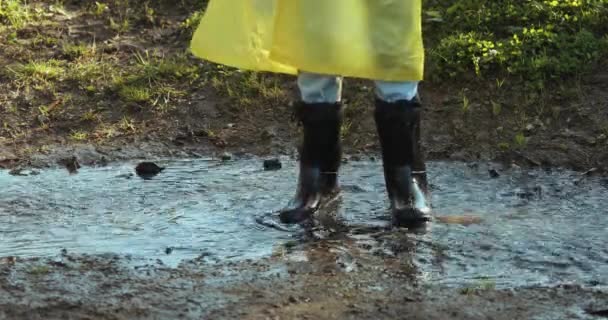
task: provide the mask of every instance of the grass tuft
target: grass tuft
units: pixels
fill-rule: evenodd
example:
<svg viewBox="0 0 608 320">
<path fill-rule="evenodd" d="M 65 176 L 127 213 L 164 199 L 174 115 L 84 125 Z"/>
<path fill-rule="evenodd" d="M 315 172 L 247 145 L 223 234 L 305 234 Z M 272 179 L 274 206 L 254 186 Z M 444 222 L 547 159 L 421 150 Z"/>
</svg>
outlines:
<svg viewBox="0 0 608 320">
<path fill-rule="evenodd" d="M 125 85 L 120 88 L 119 93 L 120 98 L 127 102 L 136 103 L 140 103 L 149 102 L 152 96 L 149 89 L 145 87 L 132 85 Z"/>
<path fill-rule="evenodd" d="M 40 61 L 31 61 L 25 64 L 19 65 L 13 68 L 8 68 L 14 73 L 18 80 L 26 81 L 45 80 L 56 80 L 65 74 L 65 70 L 61 62 L 57 60 L 51 59 L 52 60 Z"/>
<path fill-rule="evenodd" d="M 0 0 L 0 25 L 5 24 L 13 28 L 18 29 L 25 27 L 27 23 L 31 20 L 32 14 L 29 6 L 21 0 Z"/>
</svg>

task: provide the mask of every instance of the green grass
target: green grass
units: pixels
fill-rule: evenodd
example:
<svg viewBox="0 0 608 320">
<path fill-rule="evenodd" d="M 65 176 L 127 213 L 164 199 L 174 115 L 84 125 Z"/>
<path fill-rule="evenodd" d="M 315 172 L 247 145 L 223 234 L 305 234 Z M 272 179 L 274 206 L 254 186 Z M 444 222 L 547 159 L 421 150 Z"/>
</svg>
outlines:
<svg viewBox="0 0 608 320">
<path fill-rule="evenodd" d="M 6 24 L 13 28 L 20 29 L 24 27 L 32 18 L 32 14 L 29 6 L 21 0 L 0 0 L 0 26 Z"/>
<path fill-rule="evenodd" d="M 152 106 L 161 113 L 173 108 L 176 100 L 186 95 L 186 90 L 195 88 L 201 75 L 200 67 L 192 62 L 185 54 L 177 54 L 168 58 L 160 57 L 152 53 L 135 53 L 132 64 L 121 72 L 115 72 L 113 78 L 113 86 L 123 101 L 130 102 L 145 103 Z"/>
<path fill-rule="evenodd" d="M 73 118 L 108 126 L 98 135 L 107 136 L 135 131 L 136 123 L 131 120 L 104 122 L 105 111 L 112 106 L 137 104 L 160 114 L 188 102 L 190 93 L 211 88 L 216 96 L 229 99 L 227 110 L 238 112 L 250 112 L 251 108 L 283 106 L 292 98 L 293 77 L 238 70 L 193 58 L 188 53 L 189 36 L 198 26 L 203 15 L 205 1 L 196 0 L 160 1 L 132 0 L 108 0 L 90 1 L 71 12 L 62 7 L 63 1 L 0 0 L 0 39 L 6 39 L 0 49 L 13 65 L 0 71 L 10 81 L 12 89 L 27 92 L 34 98 L 26 104 L 28 108 L 48 105 L 70 93 L 86 104 L 87 112 L 80 110 Z M 560 109 L 542 101 L 557 91 L 566 98 L 580 93 L 580 87 L 570 85 L 608 56 L 608 0 L 424 0 L 424 34 L 427 53 L 427 75 L 435 82 L 476 78 L 475 88 L 486 88 L 489 98 L 484 102 L 485 90 L 454 91 L 456 108 L 460 108 L 464 116 L 469 117 L 486 108 L 497 119 L 517 113 L 522 120 L 503 132 L 498 143 L 500 149 L 526 148 L 527 139 L 522 133 L 527 123 L 536 118 L 545 120 L 552 111 L 558 119 Z M 61 38 L 51 26 L 80 24 L 79 15 L 106 24 L 100 31 L 119 37 L 136 37 L 152 28 L 174 28 L 176 37 L 169 40 L 161 51 L 138 52 L 133 55 L 119 48 L 113 52 L 100 42 L 98 51 L 92 38 Z M 358 111 L 353 107 L 357 103 L 366 108 L 371 89 L 358 94 L 354 85 L 350 91 L 357 99 L 349 99 L 350 114 L 341 130 L 343 137 L 358 129 Z M 170 17 L 164 15 L 168 6 L 179 7 Z M 184 17 L 182 21 L 170 21 L 177 16 Z M 548 84 L 557 89 L 543 91 Z M 66 115 L 75 110 L 64 108 Z M 142 37 L 144 48 L 148 38 Z"/>
<path fill-rule="evenodd" d="M 152 96 L 149 89 L 145 87 L 139 86 L 129 85 L 125 85 L 120 88 L 119 93 L 120 98 L 126 102 L 137 103 L 142 103 L 149 102 Z"/>
<path fill-rule="evenodd" d="M 186 20 L 181 23 L 181 27 L 186 30 L 187 30 L 191 33 L 194 32 L 199 25 L 201 20 L 204 15 L 204 11 L 202 9 L 191 14 Z"/>
<path fill-rule="evenodd" d="M 541 88 L 545 82 L 575 76 L 591 70 L 597 62 L 608 55 L 608 0 L 549 0 L 535 1 L 445 0 L 428 0 L 425 4 L 427 21 L 425 27 L 425 36 L 428 42 L 429 60 L 435 78 L 458 78 L 463 75 L 472 73 L 481 78 L 489 78 L 499 75 L 519 78 Z"/>
<path fill-rule="evenodd" d="M 464 287 L 460 289 L 460 293 L 464 295 L 469 295 L 482 292 L 496 289 L 496 281 L 490 278 L 483 278 L 479 280 L 474 284 L 470 286 Z"/>
<path fill-rule="evenodd" d="M 94 15 L 98 17 L 102 16 L 104 14 L 108 11 L 109 11 L 109 6 L 105 3 L 101 3 L 96 1 L 95 4 L 94 8 L 91 10 Z"/>
<path fill-rule="evenodd" d="M 36 266 L 32 267 L 29 271 L 30 274 L 37 275 L 45 275 L 51 272 L 50 267 L 43 265 L 40 266 Z"/>
<path fill-rule="evenodd" d="M 287 101 L 290 94 L 281 84 L 284 80 L 277 76 L 254 72 L 237 70 L 222 66 L 214 66 L 214 67 L 206 69 L 204 73 L 205 77 L 204 81 L 215 89 L 221 92 L 232 99 L 239 106 L 245 107 L 256 106 L 274 101 L 283 103 Z"/>
<path fill-rule="evenodd" d="M 93 56 L 95 53 L 95 47 L 93 46 L 91 47 L 84 44 L 64 43 L 62 46 L 62 51 L 66 58 L 73 60 L 83 57 Z"/>
<path fill-rule="evenodd" d="M 71 64 L 67 73 L 67 77 L 80 83 L 97 83 L 107 81 L 113 77 L 118 75 L 120 70 L 108 60 L 94 58 L 88 60 L 75 62 Z"/>
<path fill-rule="evenodd" d="M 76 130 L 71 132 L 69 138 L 76 141 L 85 141 L 89 138 L 89 134 L 85 132 Z"/>
<path fill-rule="evenodd" d="M 62 62 L 54 59 L 46 60 L 31 61 L 25 64 L 18 65 L 14 67 L 9 67 L 9 70 L 13 72 L 16 78 L 23 81 L 28 82 L 39 80 L 56 80 L 66 73 Z"/>
</svg>

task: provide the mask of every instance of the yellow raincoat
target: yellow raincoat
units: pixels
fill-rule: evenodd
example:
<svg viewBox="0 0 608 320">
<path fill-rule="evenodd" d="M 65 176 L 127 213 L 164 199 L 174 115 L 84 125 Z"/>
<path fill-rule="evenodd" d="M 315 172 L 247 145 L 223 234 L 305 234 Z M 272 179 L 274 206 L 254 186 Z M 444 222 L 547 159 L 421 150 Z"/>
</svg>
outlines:
<svg viewBox="0 0 608 320">
<path fill-rule="evenodd" d="M 421 0 L 211 0 L 201 22 L 193 36 L 191 47 L 193 54 L 206 60 L 242 69 L 292 74 L 302 71 L 388 81 L 422 81 L 423 73 L 424 55 L 421 26 Z"/>
</svg>

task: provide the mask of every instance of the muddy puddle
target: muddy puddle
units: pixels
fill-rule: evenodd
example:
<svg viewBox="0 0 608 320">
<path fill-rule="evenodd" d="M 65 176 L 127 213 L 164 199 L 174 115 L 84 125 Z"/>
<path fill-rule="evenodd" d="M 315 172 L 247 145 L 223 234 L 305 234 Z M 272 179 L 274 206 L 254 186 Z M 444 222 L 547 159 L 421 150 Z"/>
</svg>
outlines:
<svg viewBox="0 0 608 320">
<path fill-rule="evenodd" d="M 158 161 L 167 168 L 158 176 L 146 181 L 133 174 L 134 163 L 115 164 L 101 168 L 82 168 L 78 174 L 70 175 L 63 169 L 44 170 L 35 175 L 14 176 L 5 171 L 0 172 L 0 256 L 35 257 L 58 256 L 63 249 L 75 254 L 97 254 L 110 253 L 129 256 L 135 261 L 158 260 L 171 267 L 192 259 L 203 260 L 207 263 L 252 260 L 272 256 L 288 248 L 292 259 L 305 255 L 311 244 L 322 242 L 341 257 L 344 269 L 354 268 L 368 255 L 407 260 L 415 269 L 417 279 L 446 286 L 458 286 L 486 282 L 496 287 L 512 287 L 573 282 L 606 285 L 608 280 L 608 212 L 606 198 L 608 191 L 603 177 L 586 177 L 570 171 L 526 171 L 518 169 L 499 170 L 500 177 L 491 177 L 488 166 L 448 162 L 431 162 L 429 166 L 433 205 L 438 219 L 426 229 L 415 232 L 388 229 L 384 184 L 380 162 L 350 162 L 344 165 L 341 177 L 343 191 L 341 199 L 323 211 L 316 225 L 310 228 L 298 226 L 275 228 L 259 224 L 256 220 L 282 207 L 295 189 L 296 163 L 290 160 L 283 161 L 283 170 L 264 171 L 260 159 L 221 162 L 200 160 Z"/>
</svg>

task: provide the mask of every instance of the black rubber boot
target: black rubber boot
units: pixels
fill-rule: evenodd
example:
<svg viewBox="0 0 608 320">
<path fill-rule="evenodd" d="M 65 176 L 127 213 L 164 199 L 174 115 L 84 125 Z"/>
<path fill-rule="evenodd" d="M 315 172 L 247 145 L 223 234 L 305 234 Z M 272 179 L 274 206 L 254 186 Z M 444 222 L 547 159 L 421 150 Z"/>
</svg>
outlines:
<svg viewBox="0 0 608 320">
<path fill-rule="evenodd" d="M 335 196 L 339 191 L 337 179 L 338 171 L 341 163 L 342 151 L 340 139 L 340 131 L 342 123 L 342 107 L 340 103 L 332 104 L 310 104 L 300 103 L 296 108 L 296 116 L 303 127 L 304 137 L 300 152 L 298 187 L 295 197 L 290 202 L 280 213 L 280 220 L 284 223 L 298 223 L 310 218 L 313 214 L 326 199 Z"/>
<path fill-rule="evenodd" d="M 411 101 L 402 100 L 392 103 L 376 100 L 375 120 L 382 150 L 385 181 L 394 223 L 401 226 L 415 226 L 430 220 L 430 206 L 425 162 L 423 156 L 420 143 L 420 120 L 421 106 L 420 101 L 416 98 Z"/>
</svg>

